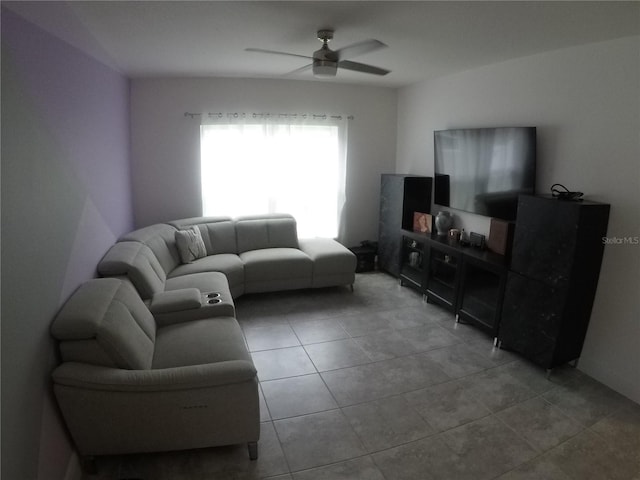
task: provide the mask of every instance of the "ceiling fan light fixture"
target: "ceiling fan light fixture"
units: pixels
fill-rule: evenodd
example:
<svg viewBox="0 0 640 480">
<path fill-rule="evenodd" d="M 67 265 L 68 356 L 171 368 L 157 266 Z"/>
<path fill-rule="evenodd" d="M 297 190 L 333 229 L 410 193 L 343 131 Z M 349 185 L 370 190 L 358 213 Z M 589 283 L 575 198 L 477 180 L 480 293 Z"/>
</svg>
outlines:
<svg viewBox="0 0 640 480">
<path fill-rule="evenodd" d="M 332 61 L 318 60 L 314 60 L 312 70 L 314 76 L 320 78 L 328 78 L 336 76 L 337 68 L 337 62 Z"/>
</svg>

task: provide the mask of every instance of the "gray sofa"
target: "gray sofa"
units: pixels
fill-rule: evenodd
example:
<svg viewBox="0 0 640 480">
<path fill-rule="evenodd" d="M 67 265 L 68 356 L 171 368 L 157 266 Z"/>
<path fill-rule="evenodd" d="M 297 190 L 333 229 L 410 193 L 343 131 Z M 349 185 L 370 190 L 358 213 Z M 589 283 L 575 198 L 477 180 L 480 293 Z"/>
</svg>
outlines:
<svg viewBox="0 0 640 480">
<path fill-rule="evenodd" d="M 84 459 L 99 455 L 189 449 L 247 442 L 251 459 L 256 458 L 259 433 L 259 411 L 257 373 L 235 315 L 234 298 L 246 293 L 354 284 L 356 259 L 352 252 L 331 239 L 298 239 L 295 220 L 288 214 L 233 219 L 225 217 L 184 219 L 143 228 L 125 235 L 108 251 L 97 267 L 103 277 L 86 282 L 67 301 L 52 324 L 51 333 L 59 341 L 62 363 L 53 373 L 54 391 L 66 423 L 79 452 Z M 186 238 L 197 240 L 195 249 L 189 244 L 179 244 Z"/>
<path fill-rule="evenodd" d="M 356 257 L 352 252 L 334 240 L 323 238 L 298 239 L 295 218 L 285 214 L 250 216 L 233 219 L 229 217 L 197 217 L 148 226 L 125 235 L 109 250 L 98 266 L 98 272 L 104 276 L 126 276 L 135 286 L 144 300 L 149 304 L 157 297 L 164 297 L 166 292 L 194 288 L 202 292 L 222 291 L 224 303 L 229 303 L 228 293 L 233 298 L 249 293 L 346 285 L 352 285 L 355 280 Z M 177 231 L 196 227 L 199 231 L 206 249 L 206 256 L 183 264 L 175 239 Z M 224 274 L 225 285 L 220 273 Z"/>
<path fill-rule="evenodd" d="M 257 442 L 259 438 L 259 408 L 257 374 L 239 325 L 234 317 L 223 316 L 157 325 L 150 311 L 128 281 L 115 278 L 100 278 L 84 283 L 67 301 L 52 324 L 51 334 L 59 340 L 62 364 L 53 371 L 54 393 L 75 444 L 83 460 L 99 455 L 176 450 L 244 443 L 248 444 L 251 459 L 257 458 Z"/>
</svg>

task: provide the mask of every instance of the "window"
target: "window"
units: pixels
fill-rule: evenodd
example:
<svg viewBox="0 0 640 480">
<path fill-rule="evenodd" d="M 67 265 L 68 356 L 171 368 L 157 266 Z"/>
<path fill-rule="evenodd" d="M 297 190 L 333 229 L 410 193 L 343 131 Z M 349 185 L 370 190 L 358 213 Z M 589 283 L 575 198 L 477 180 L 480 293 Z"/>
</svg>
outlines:
<svg viewBox="0 0 640 480">
<path fill-rule="evenodd" d="M 268 213 L 291 213 L 297 220 L 299 237 L 323 237 L 334 238 L 338 236 L 340 215 L 344 200 L 345 169 L 344 154 L 346 128 L 336 119 L 316 119 L 309 121 L 292 121 L 288 117 L 283 121 L 278 116 L 272 120 L 231 122 L 227 120 L 201 126 L 201 167 L 203 216 L 235 216 Z"/>
</svg>

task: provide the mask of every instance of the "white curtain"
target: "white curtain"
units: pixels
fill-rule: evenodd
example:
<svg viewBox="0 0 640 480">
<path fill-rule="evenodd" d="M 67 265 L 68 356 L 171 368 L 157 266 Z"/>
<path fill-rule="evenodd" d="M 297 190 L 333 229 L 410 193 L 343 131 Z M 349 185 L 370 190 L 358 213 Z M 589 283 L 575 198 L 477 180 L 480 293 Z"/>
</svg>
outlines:
<svg viewBox="0 0 640 480">
<path fill-rule="evenodd" d="M 203 117 L 201 128 L 201 168 L 203 215 L 208 216 L 222 215 L 235 216 L 268 213 L 291 213 L 298 223 L 298 233 L 301 238 L 318 237 L 339 238 L 341 214 L 345 199 L 345 184 L 347 119 L 339 116 L 304 114 L 211 114 Z"/>
</svg>

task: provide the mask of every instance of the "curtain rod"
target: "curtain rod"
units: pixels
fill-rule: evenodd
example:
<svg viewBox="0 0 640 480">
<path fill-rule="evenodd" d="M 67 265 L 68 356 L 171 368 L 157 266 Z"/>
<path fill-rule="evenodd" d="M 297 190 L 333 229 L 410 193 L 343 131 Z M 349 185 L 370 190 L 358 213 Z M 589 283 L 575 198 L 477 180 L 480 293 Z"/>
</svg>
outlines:
<svg viewBox="0 0 640 480">
<path fill-rule="evenodd" d="M 329 118 L 339 120 L 345 118 L 341 115 L 313 114 L 305 113 L 254 113 L 256 112 L 250 114 L 251 118 L 257 119 L 272 118 L 297 118 L 298 116 L 303 119 L 309 118 L 316 119 L 325 119 Z M 197 113 L 185 112 L 183 116 L 193 118 L 205 115 L 211 118 L 222 118 L 226 116 L 236 119 L 239 118 L 247 118 L 247 113 L 230 112 L 228 113 L 219 112 L 213 113 Z M 349 115 L 345 119 L 353 120 L 355 116 Z"/>
</svg>

